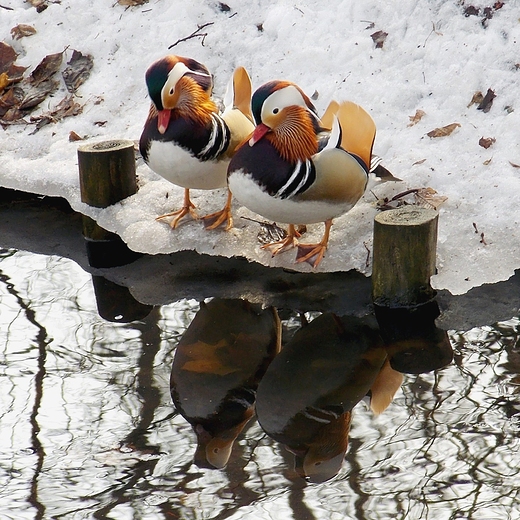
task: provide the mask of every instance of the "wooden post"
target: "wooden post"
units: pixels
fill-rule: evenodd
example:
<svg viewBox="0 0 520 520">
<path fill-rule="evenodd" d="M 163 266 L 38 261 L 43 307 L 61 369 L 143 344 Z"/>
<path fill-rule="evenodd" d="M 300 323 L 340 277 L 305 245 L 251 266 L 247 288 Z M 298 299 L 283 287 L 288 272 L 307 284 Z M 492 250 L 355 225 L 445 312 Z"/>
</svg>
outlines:
<svg viewBox="0 0 520 520">
<path fill-rule="evenodd" d="M 135 194 L 137 190 L 134 145 L 132 140 L 113 140 L 83 145 L 78 148 L 78 153 L 81 196 L 82 201 L 92 206 L 103 208 L 113 204 L 131 195 Z"/>
<path fill-rule="evenodd" d="M 137 192 L 134 146 L 133 140 L 113 140 L 83 145 L 78 148 L 78 161 L 80 181 L 81 200 L 92 206 L 102 208 L 107 207 Z M 86 241 L 89 264 L 94 267 L 112 267 L 129 263 L 141 255 L 131 251 L 117 235 L 102 228 L 94 221 L 88 217 L 83 216 L 83 233 Z"/>
<path fill-rule="evenodd" d="M 436 247 L 438 222 L 438 211 L 414 206 L 405 206 L 400 208 L 379 213 L 375 218 L 374 226 L 372 289 L 372 300 L 377 305 L 391 307 L 408 307 L 424 303 L 434 297 L 435 293 L 430 284 L 430 278 L 435 272 Z"/>
</svg>

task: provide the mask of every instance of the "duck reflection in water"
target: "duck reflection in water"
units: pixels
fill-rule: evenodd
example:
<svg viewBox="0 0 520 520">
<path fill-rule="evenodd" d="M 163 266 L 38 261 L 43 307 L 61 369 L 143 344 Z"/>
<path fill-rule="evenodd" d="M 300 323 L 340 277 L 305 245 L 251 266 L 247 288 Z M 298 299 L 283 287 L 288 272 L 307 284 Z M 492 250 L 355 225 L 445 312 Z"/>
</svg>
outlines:
<svg viewBox="0 0 520 520">
<path fill-rule="evenodd" d="M 375 315 L 362 318 L 325 313 L 302 326 L 281 350 L 281 329 L 277 311 L 272 307 L 265 308 L 240 300 L 215 299 L 203 304 L 177 346 L 171 375 L 171 393 L 174 404 L 185 419 L 192 425 L 197 437 L 195 463 L 201 467 L 223 468 L 228 463 L 234 441 L 255 413 L 262 428 L 270 437 L 284 445 L 295 456 L 295 469 L 298 475 L 313 482 L 322 482 L 334 477 L 340 471 L 347 449 L 353 407 L 368 395 L 373 414 L 380 414 L 390 405 L 403 380 L 403 373 L 421 373 L 440 368 L 451 362 L 453 353 L 447 333 L 434 324 L 440 312 L 435 301 L 412 309 L 376 309 Z"/>
<path fill-rule="evenodd" d="M 171 373 L 170 388 L 173 402 L 180 414 L 191 424 L 197 437 L 197 447 L 194 460 L 199 467 L 224 468 L 228 462 L 235 439 L 254 415 L 254 407 L 257 386 L 270 363 L 280 349 L 281 339 L 280 321 L 275 308 L 252 304 L 244 300 L 213 299 L 207 303 L 202 302 L 199 310 L 177 346 Z"/>
<path fill-rule="evenodd" d="M 376 322 L 373 318 L 339 317 L 330 313 L 321 315 L 297 331 L 293 337 L 271 364 L 258 388 L 256 405 L 258 421 L 268 435 L 281 443 L 295 455 L 295 469 L 303 477 L 315 482 L 322 482 L 335 476 L 340 469 L 348 446 L 348 437 L 353 407 L 369 393 L 371 400 L 371 409 L 380 414 L 389 404 L 403 380 L 403 376 L 391 368 L 387 360 L 387 354 Z"/>
</svg>

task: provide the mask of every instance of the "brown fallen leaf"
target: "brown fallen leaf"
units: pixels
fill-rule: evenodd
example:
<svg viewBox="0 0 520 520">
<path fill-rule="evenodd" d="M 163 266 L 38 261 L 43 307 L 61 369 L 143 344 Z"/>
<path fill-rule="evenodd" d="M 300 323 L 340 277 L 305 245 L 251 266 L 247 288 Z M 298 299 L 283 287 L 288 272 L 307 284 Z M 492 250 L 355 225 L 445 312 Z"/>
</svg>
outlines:
<svg viewBox="0 0 520 520">
<path fill-rule="evenodd" d="M 73 93 L 87 80 L 90 75 L 91 70 L 93 66 L 93 57 L 87 54 L 83 54 L 76 50 L 74 50 L 71 58 L 67 64 L 67 68 L 63 71 L 62 75 L 68 91 Z"/>
<path fill-rule="evenodd" d="M 443 127 L 437 128 L 427 133 L 428 136 L 432 138 L 442 137 L 451 135 L 451 134 L 456 128 L 462 126 L 458 123 L 453 123 Z"/>
<path fill-rule="evenodd" d="M 44 81 L 38 82 L 34 84 L 29 84 L 25 90 L 24 88 L 24 98 L 18 108 L 21 110 L 27 110 L 36 107 L 50 95 L 56 91 L 59 87 L 59 82 L 51 78 Z"/>
<path fill-rule="evenodd" d="M 490 164 L 492 161 L 492 157 L 483 162 L 483 165 L 487 165 L 486 166 Z"/>
<path fill-rule="evenodd" d="M 409 116 L 410 122 L 407 126 L 410 127 L 416 125 L 426 114 L 425 112 L 419 109 L 417 109 L 415 115 L 413 116 Z"/>
<path fill-rule="evenodd" d="M 25 24 L 18 24 L 18 25 L 12 28 L 10 32 L 12 37 L 12 38 L 17 40 L 22 38 L 23 37 L 27 37 L 36 34 L 36 30 L 33 26 Z"/>
<path fill-rule="evenodd" d="M 70 131 L 69 136 L 69 142 L 74 142 L 82 140 L 84 140 L 84 138 L 79 135 L 75 132 L 74 131 Z"/>
<path fill-rule="evenodd" d="M 384 43 L 388 35 L 389 34 L 381 30 L 375 32 L 371 34 L 371 36 L 375 44 L 376 48 L 383 48 Z"/>
<path fill-rule="evenodd" d="M 59 69 L 61 65 L 63 57 L 63 52 L 59 52 L 61 53 L 57 53 L 45 56 L 42 60 L 29 76 L 28 80 L 32 83 L 37 84 L 45 81 L 52 77 Z"/>
<path fill-rule="evenodd" d="M 118 2 L 117 3 L 122 6 L 137 6 L 142 5 L 148 2 L 148 0 L 118 0 Z"/>
<path fill-rule="evenodd" d="M 47 112 L 36 117 L 31 117 L 31 122 L 36 123 L 36 127 L 33 133 L 37 132 L 41 128 L 49 123 L 56 122 L 66 117 L 76 116 L 82 112 L 83 107 L 74 100 L 74 96 L 71 94 L 62 99 L 56 106 L 55 108 Z"/>
<path fill-rule="evenodd" d="M 493 102 L 493 100 L 496 96 L 496 95 L 493 90 L 489 89 L 488 90 L 486 94 L 481 102 L 477 108 L 478 110 L 482 110 L 485 113 L 489 112 L 492 106 Z"/>
<path fill-rule="evenodd" d="M 26 67 L 23 67 L 15 65 L 15 62 L 17 58 L 17 54 L 12 47 L 4 42 L 0 42 L 0 73 L 6 73 L 9 79 L 9 82 L 12 83 L 20 81 L 23 77 Z"/>
<path fill-rule="evenodd" d="M 467 108 L 471 107 L 474 104 L 479 104 L 483 102 L 484 96 L 481 91 L 476 91 L 478 92 L 475 92 L 470 102 L 467 106 Z"/>
<path fill-rule="evenodd" d="M 412 166 L 423 164 L 426 160 L 427 159 L 421 159 L 423 160 L 419 160 L 413 163 Z"/>
<path fill-rule="evenodd" d="M 487 149 L 491 146 L 496 142 L 496 139 L 494 138 L 486 138 L 482 137 L 479 141 L 479 145 L 484 148 Z"/>
<path fill-rule="evenodd" d="M 5 72 L 4 72 L 0 74 L 0 93 L 10 84 L 8 74 Z"/>
<path fill-rule="evenodd" d="M 437 210 L 449 197 L 438 195 L 437 191 L 430 187 L 425 188 L 421 188 L 414 194 L 415 196 L 417 205 Z"/>
<path fill-rule="evenodd" d="M 22 89 L 18 87 L 13 87 L 6 91 L 0 98 L 0 117 L 3 121 L 12 122 L 12 117 L 16 114 L 12 110 L 16 107 L 23 101 L 24 93 Z M 9 116 L 5 115 L 10 112 Z"/>
<path fill-rule="evenodd" d="M 512 162 L 510 161 L 509 160 L 510 165 L 514 167 L 515 168 L 520 168 L 520 165 Z"/>
<path fill-rule="evenodd" d="M 35 7 L 38 13 L 42 12 L 44 10 L 48 7 L 48 1 L 46 0 L 25 0 L 29 3 L 34 7 Z"/>
</svg>

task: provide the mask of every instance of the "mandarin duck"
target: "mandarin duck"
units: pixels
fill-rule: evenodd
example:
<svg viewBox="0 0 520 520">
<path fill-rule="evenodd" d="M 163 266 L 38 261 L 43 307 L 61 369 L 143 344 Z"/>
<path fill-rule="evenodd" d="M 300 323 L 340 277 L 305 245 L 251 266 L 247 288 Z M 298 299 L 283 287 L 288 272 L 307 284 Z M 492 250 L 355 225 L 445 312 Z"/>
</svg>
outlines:
<svg viewBox="0 0 520 520">
<path fill-rule="evenodd" d="M 190 423 L 197 437 L 197 446 L 194 459 L 196 464 L 201 467 L 224 468 L 228 462 L 235 440 L 255 413 L 256 389 L 269 364 L 279 351 L 281 344 L 281 326 L 275 307 L 262 307 L 244 300 L 213 299 L 207 303 L 202 302 L 199 310 L 178 344 L 171 371 L 170 390 L 173 403 L 182 416 Z"/>
<path fill-rule="evenodd" d="M 326 250 L 333 218 L 348 212 L 365 193 L 376 129 L 372 118 L 363 108 L 351 102 L 331 102 L 321 121 L 309 97 L 296 84 L 286 81 L 275 80 L 267 83 L 256 90 L 252 98 L 252 111 L 257 125 L 250 139 L 241 145 L 228 166 L 228 187 L 240 204 L 270 220 L 289 224 L 287 236 L 281 240 L 264 245 L 263 249 L 270 249 L 273 255 L 297 246 L 297 262 L 309 262 L 314 268 L 320 264 Z M 296 225 L 325 222 L 325 233 L 318 244 L 298 244 Z"/>
<path fill-rule="evenodd" d="M 198 218 L 190 198 L 189 189 L 209 190 L 226 187 L 226 174 L 229 161 L 235 149 L 254 129 L 250 107 L 252 87 L 247 71 L 241 66 L 235 70 L 226 95 L 224 112 L 220 114 L 217 105 L 211 97 L 213 85 L 212 76 L 206 67 L 193 59 L 173 55 L 169 55 L 154 62 L 148 69 L 145 76 L 148 92 L 152 102 L 139 144 L 140 152 L 149 167 L 168 181 L 184 188 L 184 203 L 181 209 L 158 217 L 158 220 L 174 216 L 169 225 L 175 229 L 182 218 L 189 213 L 194 218 Z M 222 210 L 202 218 L 207 229 L 214 229 L 226 222 L 226 229 L 232 228 L 231 195 L 228 191 L 227 202 Z"/>
<path fill-rule="evenodd" d="M 295 457 L 295 465 L 298 473 L 313 481 L 323 481 L 332 478 L 340 470 L 348 444 L 348 436 L 352 415 L 352 408 L 369 393 L 373 412 L 379 414 L 389 405 L 402 381 L 402 376 L 390 367 L 383 341 L 376 323 L 369 318 L 339 317 L 330 313 L 324 313 L 297 331 L 270 365 L 258 387 L 256 405 L 257 418 L 261 427 L 268 435 L 284 445 Z"/>
</svg>

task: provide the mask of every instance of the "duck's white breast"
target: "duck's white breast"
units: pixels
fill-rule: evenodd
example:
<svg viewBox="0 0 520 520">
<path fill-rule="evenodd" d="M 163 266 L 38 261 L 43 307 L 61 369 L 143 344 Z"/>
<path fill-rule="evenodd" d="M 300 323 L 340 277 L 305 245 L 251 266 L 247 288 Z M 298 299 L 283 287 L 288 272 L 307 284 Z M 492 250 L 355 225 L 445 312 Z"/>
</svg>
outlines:
<svg viewBox="0 0 520 520">
<path fill-rule="evenodd" d="M 254 182 L 251 174 L 246 174 L 241 170 L 235 170 L 229 174 L 228 183 L 230 190 L 239 203 L 265 218 L 279 223 L 296 224 L 309 224 L 321 222 L 338 216 L 350 210 L 354 204 L 348 202 L 340 203 L 335 203 L 328 201 L 296 200 L 276 198 L 268 194 L 264 189 Z"/>
<path fill-rule="evenodd" d="M 225 159 L 217 161 L 201 161 L 191 155 L 189 152 L 178 146 L 168 142 L 153 141 L 148 152 L 148 166 L 154 171 L 170 182 L 182 187 L 192 189 L 203 189 L 208 190 L 220 188 L 226 186 L 226 180 L 227 168 L 229 161 Z"/>
</svg>

